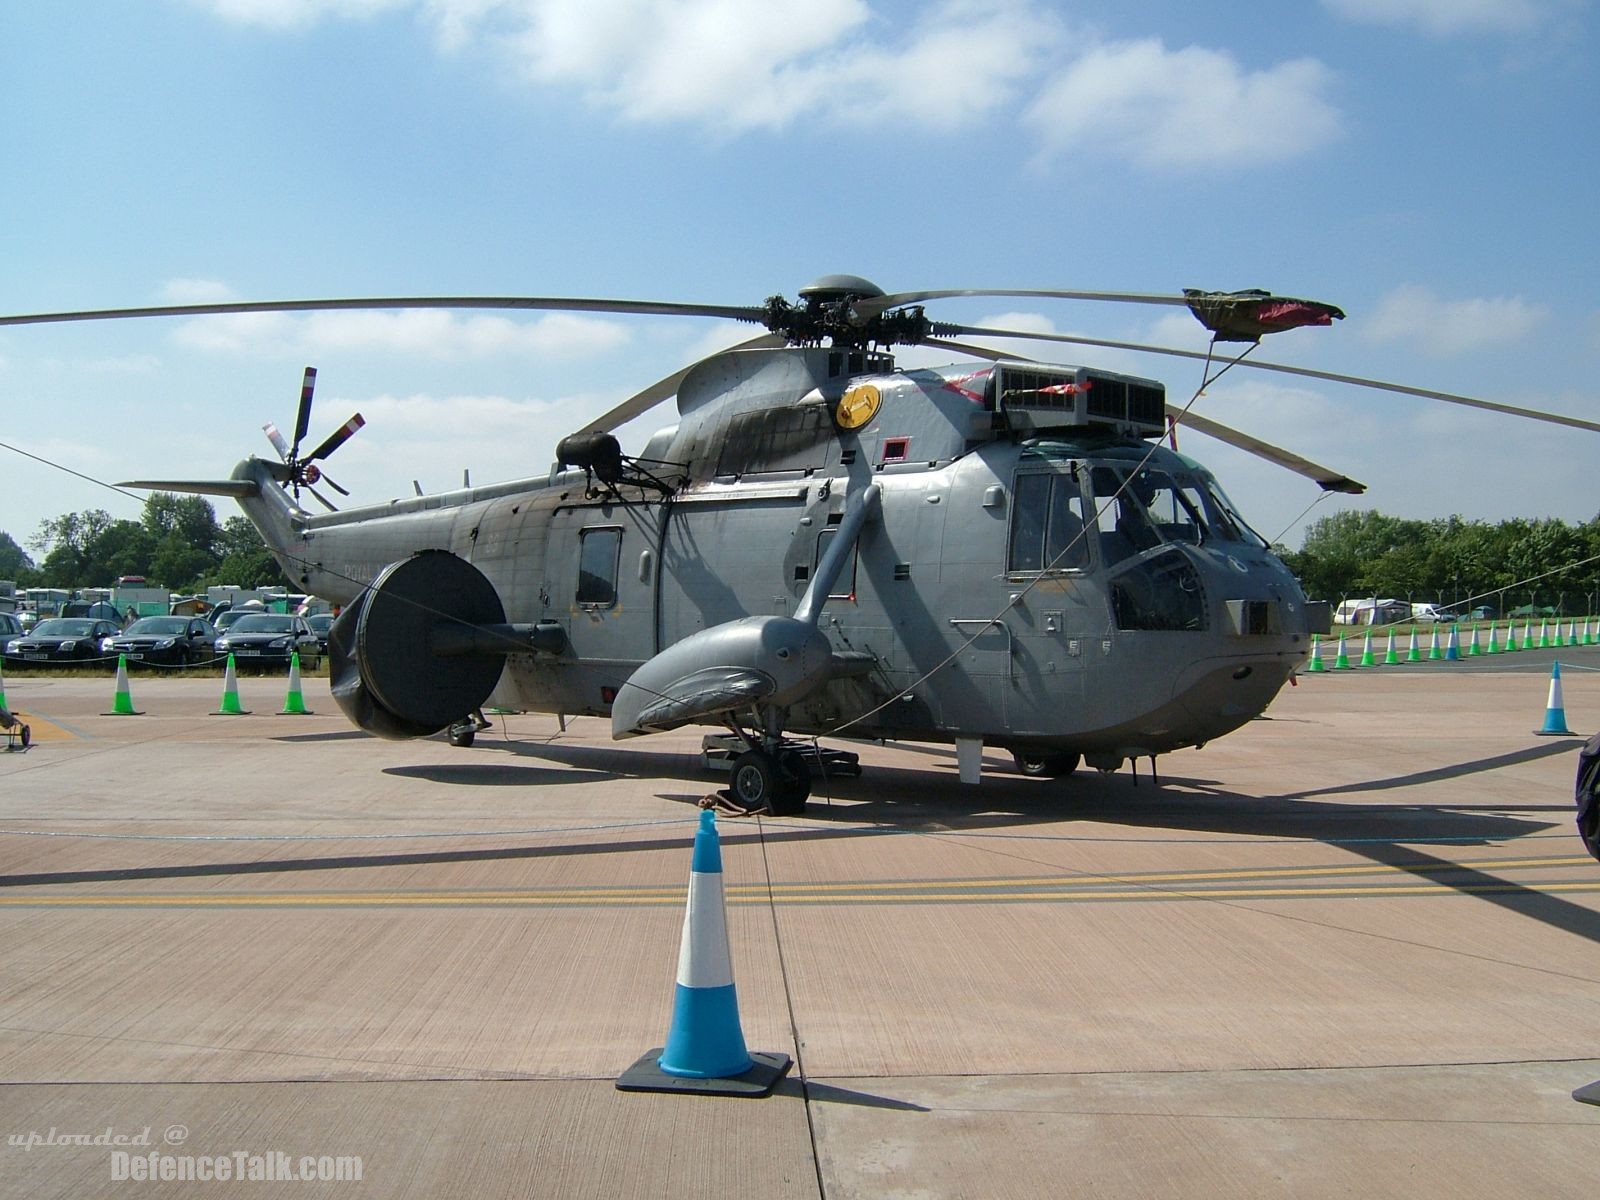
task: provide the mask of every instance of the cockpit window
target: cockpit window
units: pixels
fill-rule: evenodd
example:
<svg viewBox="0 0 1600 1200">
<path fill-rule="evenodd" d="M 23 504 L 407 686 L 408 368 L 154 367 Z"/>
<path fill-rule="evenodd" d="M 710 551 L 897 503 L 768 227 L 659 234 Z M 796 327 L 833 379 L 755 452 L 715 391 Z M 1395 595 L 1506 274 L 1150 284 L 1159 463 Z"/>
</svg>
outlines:
<svg viewBox="0 0 1600 1200">
<path fill-rule="evenodd" d="M 1157 468 L 1132 470 L 1103 465 L 1094 467 L 1091 476 L 1095 496 L 1103 559 L 1109 564 L 1164 542 L 1199 544 L 1212 540 L 1265 547 L 1265 541 L 1247 527 L 1210 476 L 1168 472 Z"/>
<path fill-rule="evenodd" d="M 1075 479 L 1069 475 L 1049 473 L 1018 474 L 1013 491 L 1012 522 L 1007 569 L 1012 573 L 1087 569 L 1089 563 L 1082 501 Z"/>
</svg>

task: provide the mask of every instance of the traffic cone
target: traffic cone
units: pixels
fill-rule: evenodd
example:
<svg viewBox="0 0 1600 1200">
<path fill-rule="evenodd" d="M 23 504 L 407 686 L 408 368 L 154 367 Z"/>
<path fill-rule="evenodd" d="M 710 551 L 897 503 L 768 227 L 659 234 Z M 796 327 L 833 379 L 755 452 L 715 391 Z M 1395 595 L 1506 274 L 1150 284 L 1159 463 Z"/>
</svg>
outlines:
<svg viewBox="0 0 1600 1200">
<path fill-rule="evenodd" d="M 1532 649 L 1536 648 L 1533 633 L 1531 616 L 1527 621 L 1525 626 L 1523 640 L 1523 650 Z"/>
<path fill-rule="evenodd" d="M 1388 629 L 1387 648 L 1383 661 L 1384 665 L 1397 665 L 1399 661 L 1395 645 L 1394 630 L 1392 626 Z"/>
<path fill-rule="evenodd" d="M 1567 624 L 1567 630 L 1563 644 L 1565 646 L 1574 646 L 1579 644 L 1578 638 L 1574 621 L 1569 620 Z"/>
<path fill-rule="evenodd" d="M 314 715 L 305 705 L 302 690 L 299 657 L 298 652 L 292 652 L 289 669 L 288 686 L 284 707 L 277 715 Z"/>
<path fill-rule="evenodd" d="M 0 653 L 0 708 L 9 708 L 5 691 L 3 670 L 4 664 L 4 658 L 3 653 Z"/>
<path fill-rule="evenodd" d="M 1372 634 L 1369 627 L 1365 634 L 1360 662 L 1361 667 L 1371 667 L 1376 665 L 1372 642 Z"/>
<path fill-rule="evenodd" d="M 1345 635 L 1341 633 L 1338 642 L 1334 665 L 1334 670 L 1347 670 L 1352 668 L 1347 651 Z"/>
<path fill-rule="evenodd" d="M 128 677 L 125 654 L 119 654 L 118 659 L 113 709 L 109 712 L 100 715 L 143 715 L 143 713 L 134 709 Z"/>
<path fill-rule="evenodd" d="M 740 1026 L 727 931 L 720 848 L 713 809 L 702 809 L 695 838 L 685 921 L 681 940 L 673 1016 L 666 1047 L 651 1049 L 617 1080 L 616 1088 L 627 1091 L 685 1091 L 721 1095 L 763 1096 L 771 1092 L 792 1062 L 786 1053 L 749 1053 Z"/>
<path fill-rule="evenodd" d="M 1517 638 L 1515 621 L 1508 621 L 1505 650 L 1508 652 L 1514 652 L 1521 648 Z"/>
<path fill-rule="evenodd" d="M 1420 661 L 1420 655 L 1418 646 L 1416 628 L 1412 626 L 1410 633 L 1408 650 L 1405 661 L 1409 663 Z"/>
<path fill-rule="evenodd" d="M 1431 630 L 1430 639 L 1430 647 L 1427 657 L 1429 661 L 1439 660 L 1443 656 L 1440 648 L 1436 623 Z"/>
<path fill-rule="evenodd" d="M 220 708 L 210 715 L 248 715 L 249 710 L 242 709 L 238 688 L 234 653 L 230 652 L 226 660 L 224 690 Z"/>
<path fill-rule="evenodd" d="M 1541 623 L 1537 648 L 1549 648 L 1549 643 L 1547 634 L 1548 622 L 1541 619 Z"/>
<path fill-rule="evenodd" d="M 1572 735 L 1572 731 L 1566 726 L 1559 662 L 1553 662 L 1544 727 L 1533 732 L 1539 735 Z"/>
<path fill-rule="evenodd" d="M 1321 654 L 1320 639 L 1318 635 L 1313 634 L 1309 661 L 1307 668 L 1307 673 L 1318 673 L 1326 671 Z"/>
<path fill-rule="evenodd" d="M 1491 620 L 1489 624 L 1487 649 L 1485 653 L 1492 654 L 1496 654 L 1500 652 L 1500 648 L 1497 644 L 1497 627 L 1495 622 Z"/>
<path fill-rule="evenodd" d="M 1459 661 L 1461 657 L 1458 634 L 1456 627 L 1453 623 L 1448 632 L 1446 645 L 1443 658 L 1448 661 Z"/>
<path fill-rule="evenodd" d="M 1467 653 L 1467 657 L 1478 656 L 1482 653 L 1480 648 L 1479 637 L 1479 627 L 1473 624 L 1471 636 L 1471 639 Z"/>
</svg>

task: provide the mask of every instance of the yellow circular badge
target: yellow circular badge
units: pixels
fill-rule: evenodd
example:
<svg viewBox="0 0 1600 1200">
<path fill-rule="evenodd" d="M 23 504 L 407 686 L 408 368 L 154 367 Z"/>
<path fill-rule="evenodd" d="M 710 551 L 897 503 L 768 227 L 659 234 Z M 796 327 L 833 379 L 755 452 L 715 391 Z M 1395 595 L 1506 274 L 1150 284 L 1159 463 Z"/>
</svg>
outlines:
<svg viewBox="0 0 1600 1200">
<path fill-rule="evenodd" d="M 851 430 L 858 429 L 870 422 L 877 413 L 881 402 L 880 393 L 876 386 L 869 384 L 858 384 L 847 389 L 840 401 L 835 413 L 835 419 L 840 428 Z"/>
</svg>

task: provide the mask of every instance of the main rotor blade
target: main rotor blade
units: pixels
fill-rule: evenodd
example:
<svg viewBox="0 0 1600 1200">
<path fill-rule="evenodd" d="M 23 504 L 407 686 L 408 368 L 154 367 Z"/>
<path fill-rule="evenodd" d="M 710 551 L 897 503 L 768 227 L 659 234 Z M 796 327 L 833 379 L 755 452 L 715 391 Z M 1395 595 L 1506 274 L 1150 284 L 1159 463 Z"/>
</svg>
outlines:
<svg viewBox="0 0 1600 1200">
<path fill-rule="evenodd" d="M 997 297 L 1043 299 L 1059 299 L 1183 306 L 1188 306 L 1188 298 L 1182 295 L 1093 291 L 1017 289 L 947 289 L 900 293 L 892 295 L 860 298 L 852 302 L 852 313 L 859 319 L 865 320 L 892 309 L 929 300 L 965 297 Z"/>
<path fill-rule="evenodd" d="M 302 389 L 298 407 L 294 436 L 291 447 L 290 457 L 295 456 L 308 431 L 315 384 L 317 372 L 315 367 L 308 366 L 304 371 Z"/>
<path fill-rule="evenodd" d="M 1174 405 L 1168 404 L 1166 410 L 1169 417 L 1181 425 L 1246 451 L 1284 468 L 1313 480 L 1326 491 L 1336 491 L 1351 494 L 1363 494 L 1366 489 L 1364 484 L 1291 452 Z M 1004 354 L 989 348 L 951 340 L 930 338 L 922 344 L 957 350 L 995 361 L 1031 361 L 1020 356 Z"/>
<path fill-rule="evenodd" d="M 1434 390 L 1251 358 L 1237 361 L 1240 367 L 1271 371 L 1429 399 L 1600 433 L 1600 423 Z M 938 323 L 934 330 L 941 334 L 973 334 L 1090 346 L 1217 362 L 1220 366 L 1231 360 L 1219 359 L 1213 354 L 1145 344 L 1098 339 L 1062 334 L 1049 334 Z"/>
<path fill-rule="evenodd" d="M 579 435 L 594 432 L 610 431 L 649 410 L 676 393 L 684 378 L 696 367 L 716 355 L 709 355 L 650 385 L 577 431 Z M 765 334 L 716 353 L 726 353 L 739 350 L 776 348 L 786 345 L 784 338 Z"/>
<path fill-rule="evenodd" d="M 320 476 L 320 481 L 327 484 L 344 497 L 349 497 L 351 493 L 339 484 L 324 472 Z"/>
<path fill-rule="evenodd" d="M 1197 414 L 1169 404 L 1166 408 L 1168 416 L 1181 426 L 1189 428 L 1246 451 L 1284 468 L 1313 480 L 1324 490 L 1356 495 L 1366 492 L 1366 485 L 1303 457 Z"/>
<path fill-rule="evenodd" d="M 361 414 L 356 413 L 347 422 L 332 433 L 315 449 L 304 458 L 306 462 L 327 458 L 334 451 L 364 426 L 365 422 Z"/>
<path fill-rule="evenodd" d="M 439 309 L 523 310 L 710 317 L 760 322 L 763 314 L 759 307 L 606 299 L 541 297 L 466 297 L 385 297 L 285 300 L 152 306 L 0 316 L 0 326 L 157 317 L 183 317 L 232 314 L 352 310 Z"/>
</svg>

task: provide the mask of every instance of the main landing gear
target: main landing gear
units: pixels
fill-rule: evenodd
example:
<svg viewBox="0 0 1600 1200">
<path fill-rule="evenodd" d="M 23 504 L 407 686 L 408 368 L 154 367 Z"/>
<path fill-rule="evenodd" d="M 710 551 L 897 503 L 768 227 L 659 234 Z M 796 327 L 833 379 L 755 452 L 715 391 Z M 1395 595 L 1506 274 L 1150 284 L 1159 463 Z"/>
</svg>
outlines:
<svg viewBox="0 0 1600 1200">
<path fill-rule="evenodd" d="M 762 748 L 754 748 L 746 751 L 735 759 L 731 767 L 730 788 L 734 798 L 740 805 L 750 809 L 766 809 L 776 816 L 790 816 L 802 814 L 811 789 L 811 771 L 799 751 L 785 750 L 775 755 Z"/>
<path fill-rule="evenodd" d="M 1030 751 L 1013 751 L 1013 758 L 1018 771 L 1024 776 L 1039 778 L 1057 778 L 1072 774 L 1080 764 L 1081 758 L 1078 752 L 1067 752 L 1061 753 Z"/>
</svg>

